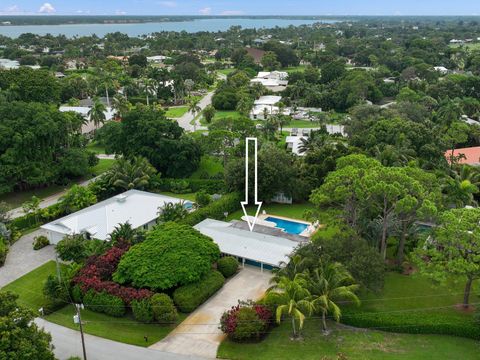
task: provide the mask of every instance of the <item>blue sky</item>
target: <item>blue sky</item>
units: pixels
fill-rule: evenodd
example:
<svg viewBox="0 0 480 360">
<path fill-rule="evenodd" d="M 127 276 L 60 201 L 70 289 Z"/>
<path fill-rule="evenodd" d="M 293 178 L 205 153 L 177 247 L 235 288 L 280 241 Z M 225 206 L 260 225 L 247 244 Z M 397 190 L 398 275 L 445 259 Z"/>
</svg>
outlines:
<svg viewBox="0 0 480 360">
<path fill-rule="evenodd" d="M 47 0 L 0 0 L 0 15 L 43 14 L 51 14 L 64 15 L 68 14 L 113 15 L 164 15 L 306 15 L 480 15 L 480 0 L 367 0 L 226 0 L 116 0 Z"/>
</svg>

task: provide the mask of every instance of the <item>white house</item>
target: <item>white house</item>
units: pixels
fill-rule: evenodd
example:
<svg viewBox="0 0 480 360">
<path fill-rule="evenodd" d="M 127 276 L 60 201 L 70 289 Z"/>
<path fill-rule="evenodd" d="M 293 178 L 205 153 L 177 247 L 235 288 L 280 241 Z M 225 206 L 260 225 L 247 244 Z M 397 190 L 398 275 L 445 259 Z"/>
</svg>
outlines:
<svg viewBox="0 0 480 360">
<path fill-rule="evenodd" d="M 434 69 L 436 71 L 443 75 L 444 75 L 448 74 L 449 70 L 446 67 L 442 66 L 435 66 Z"/>
<path fill-rule="evenodd" d="M 116 226 L 128 222 L 135 229 L 142 228 L 146 229 L 150 228 L 155 224 L 158 217 L 158 209 L 164 206 L 165 203 L 179 203 L 185 200 L 137 190 L 130 190 L 74 213 L 41 226 L 42 229 L 46 231 L 47 237 L 52 244 L 57 244 L 65 235 L 84 234 L 97 239 L 104 240 L 108 240 L 110 234 Z M 185 206 L 191 208 L 192 202 L 185 202 Z"/>
<path fill-rule="evenodd" d="M 81 115 L 81 116 L 88 121 L 82 125 L 82 134 L 86 134 L 91 132 L 95 130 L 96 128 L 93 122 L 90 121 L 89 112 L 91 109 L 91 107 L 85 106 L 60 106 L 59 111 L 64 112 L 74 112 Z M 105 121 L 111 121 L 114 117 L 114 111 L 111 107 L 107 107 L 105 113 L 104 111 L 105 117 Z M 103 124 L 98 125 L 101 127 Z"/>
<path fill-rule="evenodd" d="M 156 55 L 158 56 L 153 56 L 147 57 L 147 61 L 152 63 L 161 64 L 166 60 L 171 58 L 163 55 Z"/>
<path fill-rule="evenodd" d="M 20 65 L 18 61 L 14 60 L 4 59 L 0 59 L 0 69 L 5 69 L 9 70 L 12 69 L 16 69 L 20 67 Z"/>
<path fill-rule="evenodd" d="M 234 227 L 232 223 L 225 222 L 211 219 L 205 219 L 193 227 L 203 234 L 212 238 L 214 242 L 218 245 L 222 253 L 236 257 L 242 265 L 248 264 L 260 266 L 262 269 L 267 268 L 278 267 L 280 262 L 284 261 L 288 263 L 288 257 L 300 243 L 285 238 L 251 231 Z"/>
<path fill-rule="evenodd" d="M 258 83 L 262 84 L 264 86 L 268 89 L 274 92 L 278 92 L 284 90 L 288 84 L 288 73 L 280 71 L 273 71 L 271 72 L 259 72 L 255 78 L 251 80 L 251 84 Z"/>
<path fill-rule="evenodd" d="M 278 96 L 269 95 L 267 96 L 263 96 L 258 99 L 254 102 L 254 106 L 250 114 L 251 119 L 256 120 L 265 120 L 265 112 L 267 115 L 267 117 L 276 114 L 278 114 L 279 110 L 278 106 L 275 105 L 281 101 L 282 97 Z M 287 116 L 290 112 L 290 110 L 284 109 L 283 113 Z"/>
<path fill-rule="evenodd" d="M 307 136 L 293 136 L 291 135 L 286 137 L 286 140 L 287 148 L 291 150 L 294 154 L 299 156 L 303 156 L 306 154 L 300 152 L 300 148 L 303 144 L 302 139 L 305 140 L 309 137 Z"/>
</svg>

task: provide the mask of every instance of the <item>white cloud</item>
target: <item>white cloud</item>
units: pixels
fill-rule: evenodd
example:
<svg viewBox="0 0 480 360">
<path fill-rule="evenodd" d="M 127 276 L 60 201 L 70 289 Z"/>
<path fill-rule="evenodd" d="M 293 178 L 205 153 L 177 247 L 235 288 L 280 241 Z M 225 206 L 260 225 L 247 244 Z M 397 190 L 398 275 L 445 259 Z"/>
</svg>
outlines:
<svg viewBox="0 0 480 360">
<path fill-rule="evenodd" d="M 210 15 L 212 10 L 210 7 L 207 7 L 203 8 L 199 10 L 199 14 L 204 15 Z"/>
<path fill-rule="evenodd" d="M 174 1 L 161 1 L 159 2 L 158 3 L 158 4 L 164 7 L 170 8 L 174 8 L 177 7 L 177 3 Z"/>
<path fill-rule="evenodd" d="M 127 13 L 126 11 L 120 10 L 116 10 L 115 13 L 115 15 L 126 15 Z"/>
<path fill-rule="evenodd" d="M 23 12 L 18 5 L 13 5 L 0 9 L 0 15 L 17 15 L 24 14 L 24 10 Z"/>
<path fill-rule="evenodd" d="M 226 10 L 221 12 L 220 15 L 230 16 L 239 15 L 244 15 L 245 13 L 244 11 L 240 10 Z"/>
<path fill-rule="evenodd" d="M 39 8 L 38 12 L 41 13 L 47 14 L 51 14 L 56 12 L 56 9 L 50 3 L 46 2 Z"/>
</svg>

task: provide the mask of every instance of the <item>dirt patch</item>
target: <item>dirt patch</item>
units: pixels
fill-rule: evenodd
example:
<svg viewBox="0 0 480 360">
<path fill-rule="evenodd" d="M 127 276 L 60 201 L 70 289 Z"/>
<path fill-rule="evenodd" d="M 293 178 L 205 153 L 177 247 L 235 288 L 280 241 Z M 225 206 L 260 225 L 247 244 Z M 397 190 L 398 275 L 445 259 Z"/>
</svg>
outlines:
<svg viewBox="0 0 480 360">
<path fill-rule="evenodd" d="M 456 310 L 460 312 L 469 314 L 472 313 L 476 310 L 476 307 L 473 305 L 469 305 L 468 307 L 464 307 L 464 306 L 463 302 L 462 304 L 455 304 L 454 307 Z"/>
</svg>

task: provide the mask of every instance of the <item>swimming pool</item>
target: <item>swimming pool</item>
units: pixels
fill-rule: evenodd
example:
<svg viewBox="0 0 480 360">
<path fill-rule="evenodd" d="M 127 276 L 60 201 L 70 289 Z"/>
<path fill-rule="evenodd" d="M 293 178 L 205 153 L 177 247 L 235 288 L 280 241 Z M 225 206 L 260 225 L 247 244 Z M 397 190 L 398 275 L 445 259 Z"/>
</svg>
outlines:
<svg viewBox="0 0 480 360">
<path fill-rule="evenodd" d="M 307 224 L 277 218 L 273 217 L 267 217 L 264 221 L 269 221 L 275 223 L 277 228 L 283 229 L 285 232 L 298 235 L 302 233 L 308 226 Z"/>
</svg>

